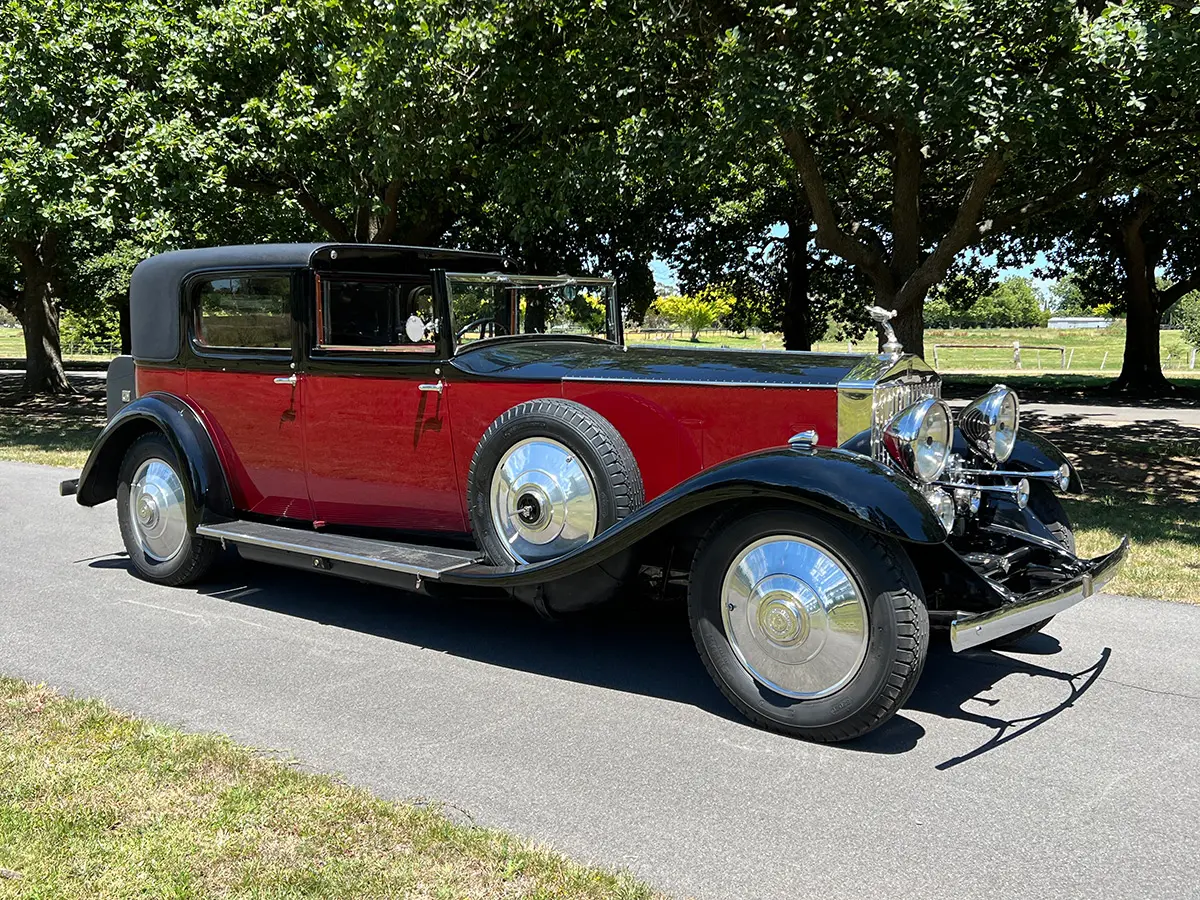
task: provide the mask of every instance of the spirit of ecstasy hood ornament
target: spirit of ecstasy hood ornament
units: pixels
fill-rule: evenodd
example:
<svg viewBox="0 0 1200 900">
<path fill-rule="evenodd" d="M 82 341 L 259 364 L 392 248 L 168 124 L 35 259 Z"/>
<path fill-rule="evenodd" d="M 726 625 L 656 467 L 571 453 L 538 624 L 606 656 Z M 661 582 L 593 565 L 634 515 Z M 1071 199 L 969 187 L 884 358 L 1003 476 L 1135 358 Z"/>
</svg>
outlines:
<svg viewBox="0 0 1200 900">
<path fill-rule="evenodd" d="M 880 329 L 885 339 L 881 349 L 884 354 L 898 357 L 903 351 L 903 346 L 898 340 L 890 320 L 897 315 L 897 310 L 887 310 L 877 306 L 867 306 L 867 312 Z"/>
</svg>

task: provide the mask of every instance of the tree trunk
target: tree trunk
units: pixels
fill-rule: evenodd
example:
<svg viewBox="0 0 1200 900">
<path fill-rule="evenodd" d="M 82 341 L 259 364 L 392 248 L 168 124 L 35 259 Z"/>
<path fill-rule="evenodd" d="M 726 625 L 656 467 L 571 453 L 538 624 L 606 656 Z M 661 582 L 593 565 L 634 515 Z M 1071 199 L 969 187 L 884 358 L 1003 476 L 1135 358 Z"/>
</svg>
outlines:
<svg viewBox="0 0 1200 900">
<path fill-rule="evenodd" d="M 787 222 L 788 232 L 785 242 L 785 264 L 784 304 L 782 314 L 783 341 L 785 349 L 796 351 L 810 351 L 814 336 L 809 293 L 810 279 L 808 244 L 812 221 L 811 212 L 806 205 L 797 205 Z"/>
<path fill-rule="evenodd" d="M 73 392 L 65 373 L 61 358 L 58 313 L 54 298 L 50 273 L 44 267 L 24 267 L 21 316 L 26 354 L 26 371 L 23 388 L 26 393 L 60 394 Z"/>
<path fill-rule="evenodd" d="M 1127 309 L 1125 350 L 1121 374 L 1110 387 L 1114 390 L 1153 395 L 1161 395 L 1175 390 L 1162 372 L 1160 356 L 1160 338 L 1161 316 L 1155 273 L 1161 252 L 1147 246 L 1143 228 L 1150 214 L 1153 199 L 1144 194 L 1138 197 L 1129 215 L 1125 217 L 1121 227 L 1121 264 L 1125 271 Z"/>
<path fill-rule="evenodd" d="M 924 302 L 917 302 L 905 309 L 901 309 L 891 323 L 898 339 L 903 346 L 904 352 L 924 357 Z M 898 309 L 898 302 L 895 296 L 882 296 L 877 294 L 875 303 L 885 309 Z M 881 350 L 885 339 L 881 330 L 879 330 L 879 345 Z"/>
</svg>

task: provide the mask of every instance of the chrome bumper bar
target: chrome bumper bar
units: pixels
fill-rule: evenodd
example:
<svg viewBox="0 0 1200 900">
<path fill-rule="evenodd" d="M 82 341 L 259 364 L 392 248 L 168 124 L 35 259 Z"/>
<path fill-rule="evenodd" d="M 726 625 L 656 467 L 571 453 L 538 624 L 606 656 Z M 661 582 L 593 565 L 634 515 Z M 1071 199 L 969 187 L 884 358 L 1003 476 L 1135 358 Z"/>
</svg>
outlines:
<svg viewBox="0 0 1200 900">
<path fill-rule="evenodd" d="M 954 620 L 949 628 L 952 651 L 958 652 L 984 644 L 1048 619 L 1100 591 L 1115 575 L 1124 561 L 1129 549 L 1129 540 L 1126 536 L 1117 548 L 1106 555 L 1090 560 L 1084 574 L 1061 586 L 1027 595 L 1011 603 L 990 611 L 965 615 Z"/>
</svg>

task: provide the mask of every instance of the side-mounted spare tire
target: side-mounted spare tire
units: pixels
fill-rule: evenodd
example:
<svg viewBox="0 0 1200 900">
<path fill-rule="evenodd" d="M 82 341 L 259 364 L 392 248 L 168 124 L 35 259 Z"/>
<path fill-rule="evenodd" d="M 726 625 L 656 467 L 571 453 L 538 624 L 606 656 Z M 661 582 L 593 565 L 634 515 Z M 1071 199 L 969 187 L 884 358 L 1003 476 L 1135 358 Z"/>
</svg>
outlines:
<svg viewBox="0 0 1200 900">
<path fill-rule="evenodd" d="M 474 454 L 468 477 L 468 505 L 473 532 L 482 550 L 495 564 L 532 564 L 554 559 L 579 548 L 642 506 L 645 494 L 638 466 L 625 440 L 608 420 L 584 405 L 559 398 L 544 398 L 521 403 L 502 414 L 484 433 Z"/>
</svg>

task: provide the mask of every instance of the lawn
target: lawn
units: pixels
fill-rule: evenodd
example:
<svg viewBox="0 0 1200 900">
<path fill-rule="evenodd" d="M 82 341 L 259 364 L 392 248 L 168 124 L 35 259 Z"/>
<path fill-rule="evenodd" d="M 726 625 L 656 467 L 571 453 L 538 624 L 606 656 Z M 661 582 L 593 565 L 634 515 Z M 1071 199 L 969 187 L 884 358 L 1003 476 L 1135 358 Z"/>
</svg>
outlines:
<svg viewBox="0 0 1200 900">
<path fill-rule="evenodd" d="M 25 359 L 25 351 L 23 333 L 21 327 L 14 327 L 0 326 L 0 360 L 18 361 Z M 64 354 L 64 360 L 71 361 L 94 363 L 106 363 L 111 360 L 114 354 Z"/>
<path fill-rule="evenodd" d="M 936 345 L 939 371 L 949 373 L 989 370 L 1000 373 L 1061 372 L 1117 376 L 1123 359 L 1125 335 L 1124 323 L 1119 321 L 1109 328 L 1084 330 L 1018 329 L 928 330 L 925 334 L 926 357 L 932 365 Z M 772 333 L 744 335 L 725 331 L 704 332 L 698 342 L 690 342 L 675 332 L 673 336 L 629 330 L 626 334 L 627 343 L 634 345 L 667 346 L 680 348 L 783 349 L 781 335 Z M 1179 331 L 1164 331 L 1161 335 L 1161 353 L 1164 369 L 1171 377 L 1200 377 L 1200 369 L 1189 369 L 1189 348 Z M 1013 342 L 1018 342 L 1024 347 L 1065 347 L 1068 368 L 1064 368 L 1057 350 L 1023 350 L 1020 370 L 1014 363 Z M 860 346 L 845 343 L 817 342 L 815 350 L 842 352 L 849 349 L 860 351 L 874 348 L 874 339 Z M 971 345 L 967 348 L 946 348 L 951 344 Z"/>
<path fill-rule="evenodd" d="M 577 864 L 552 851 L 499 831 L 454 823 L 433 806 L 385 801 L 328 776 L 308 773 L 217 736 L 188 734 L 118 713 L 99 702 L 65 698 L 43 687 L 0 677 L 0 898 L 189 898 L 210 896 L 272 898 L 329 897 L 356 898 L 649 898 L 660 896 L 631 877 Z"/>
<path fill-rule="evenodd" d="M 59 397 L 25 397 L 20 394 L 21 375 L 0 375 L 0 459 L 12 460 L 81 469 L 94 442 L 105 422 L 105 382 L 99 379 L 73 379 L 79 394 Z"/>
</svg>

